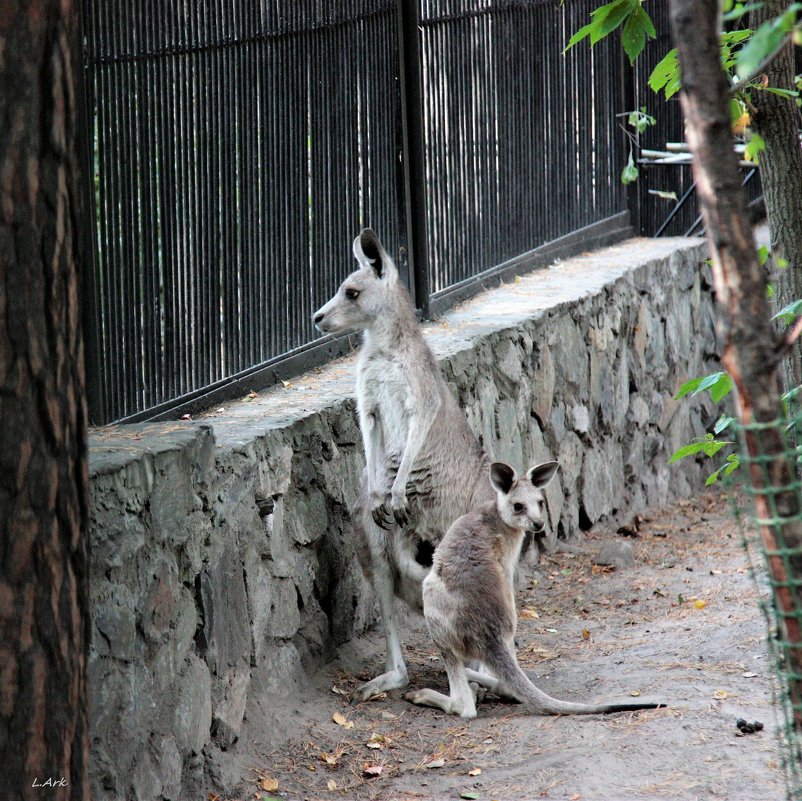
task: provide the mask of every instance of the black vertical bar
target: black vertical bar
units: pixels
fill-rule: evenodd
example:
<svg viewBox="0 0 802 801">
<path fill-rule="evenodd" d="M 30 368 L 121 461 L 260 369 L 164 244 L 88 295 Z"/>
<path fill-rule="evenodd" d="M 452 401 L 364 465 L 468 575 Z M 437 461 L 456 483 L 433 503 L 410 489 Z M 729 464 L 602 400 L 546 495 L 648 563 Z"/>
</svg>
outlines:
<svg viewBox="0 0 802 801">
<path fill-rule="evenodd" d="M 94 149 L 96 145 L 94 130 L 95 87 L 94 82 L 95 67 L 89 62 L 93 44 L 86 44 L 83 56 L 83 69 L 75 72 L 75 88 L 77 100 L 77 141 L 83 173 L 81 183 L 85 191 L 79 198 L 82 212 L 81 219 L 91 222 L 81 227 L 82 268 L 80 278 L 82 304 L 81 310 L 85 357 L 86 381 L 85 386 L 89 423 L 97 425 L 108 422 L 104 407 L 104 397 L 101 364 L 102 353 L 101 330 L 101 313 L 99 309 L 97 231 L 99 210 L 95 198 L 95 168 Z M 91 42 L 89 31 L 90 14 L 87 1 L 79 6 L 82 41 Z"/>
<path fill-rule="evenodd" d="M 424 319 L 429 317 L 430 299 L 426 219 L 425 147 L 423 127 L 422 92 L 420 73 L 419 13 L 418 0 L 398 0 L 399 46 L 399 80 L 402 127 L 402 158 L 404 166 L 405 198 L 405 218 L 408 226 L 407 245 L 407 255 L 410 266 L 411 294 Z"/>
</svg>

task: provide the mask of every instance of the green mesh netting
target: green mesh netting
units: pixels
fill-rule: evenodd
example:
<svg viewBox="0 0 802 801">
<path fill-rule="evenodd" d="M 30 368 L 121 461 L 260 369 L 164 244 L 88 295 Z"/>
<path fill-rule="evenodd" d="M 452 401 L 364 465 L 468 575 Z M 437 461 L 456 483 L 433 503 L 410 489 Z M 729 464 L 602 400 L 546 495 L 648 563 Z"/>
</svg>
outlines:
<svg viewBox="0 0 802 801">
<path fill-rule="evenodd" d="M 773 422 L 737 426 L 740 447 L 741 469 L 732 476 L 738 480 L 732 484 L 733 510 L 741 525 L 743 540 L 753 574 L 758 583 L 769 586 L 772 592 L 761 594 L 761 606 L 767 621 L 769 651 L 775 670 L 774 701 L 781 711 L 780 749 L 787 786 L 787 797 L 793 801 L 802 801 L 802 723 L 795 726 L 795 719 L 802 722 L 802 642 L 796 641 L 795 627 L 802 632 L 802 479 L 802 421 L 802 386 L 787 395 L 784 413 Z M 778 463 L 784 460 L 790 465 L 790 478 L 772 484 L 772 476 L 777 474 Z M 781 452 L 768 453 L 770 440 L 780 443 Z M 755 453 L 750 455 L 746 446 L 747 437 L 756 443 Z M 757 466 L 761 481 L 752 480 L 752 467 Z M 744 520 L 745 506 L 749 524 Z M 769 546 L 763 534 L 769 535 Z"/>
</svg>

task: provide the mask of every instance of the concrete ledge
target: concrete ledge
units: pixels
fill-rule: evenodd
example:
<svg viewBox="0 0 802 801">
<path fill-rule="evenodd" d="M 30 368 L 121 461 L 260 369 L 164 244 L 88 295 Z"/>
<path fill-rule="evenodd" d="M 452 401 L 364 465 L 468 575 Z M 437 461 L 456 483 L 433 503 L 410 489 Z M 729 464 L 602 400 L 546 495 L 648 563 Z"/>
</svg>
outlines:
<svg viewBox="0 0 802 801">
<path fill-rule="evenodd" d="M 190 422 L 146 424 L 97 430 L 90 436 L 93 521 L 91 533 L 93 626 L 89 668 L 92 709 L 92 785 L 95 799 L 184 799 L 237 783 L 244 775 L 242 739 L 258 737 L 260 727 L 270 724 L 270 694 L 292 692 L 307 671 L 316 669 L 337 647 L 376 619 L 370 591 L 358 569 L 348 515 L 363 461 L 353 397 L 354 357 L 298 377 L 287 385 Z M 712 301 L 701 239 L 634 240 L 530 274 L 468 301 L 425 328 L 446 377 L 477 435 L 491 455 L 523 468 L 535 460 L 557 458 L 563 468 L 547 494 L 552 537 L 571 538 L 598 521 L 692 493 L 703 481 L 701 466 L 687 460 L 669 469 L 667 459 L 679 445 L 703 433 L 714 412 L 709 406 L 674 402 L 672 396 L 683 379 L 715 369 Z"/>
</svg>

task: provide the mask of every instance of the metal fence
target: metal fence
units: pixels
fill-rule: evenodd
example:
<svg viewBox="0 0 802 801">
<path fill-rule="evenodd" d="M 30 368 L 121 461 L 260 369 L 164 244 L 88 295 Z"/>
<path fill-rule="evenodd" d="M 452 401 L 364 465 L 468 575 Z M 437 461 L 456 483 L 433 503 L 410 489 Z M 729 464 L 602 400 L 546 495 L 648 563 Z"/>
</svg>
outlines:
<svg viewBox="0 0 802 801">
<path fill-rule="evenodd" d="M 491 279 L 624 235 L 629 229 L 627 191 L 618 181 L 627 146 L 615 115 L 635 106 L 618 40 L 562 52 L 570 35 L 587 20 L 596 0 L 363 0 L 160 0 L 84 0 L 86 63 L 93 130 L 96 263 L 86 287 L 87 357 L 90 412 L 94 423 L 172 415 L 265 386 L 343 350 L 343 343 L 316 335 L 309 318 L 351 269 L 350 242 L 362 225 L 374 226 L 395 258 L 424 315 L 436 311 Z"/>
</svg>

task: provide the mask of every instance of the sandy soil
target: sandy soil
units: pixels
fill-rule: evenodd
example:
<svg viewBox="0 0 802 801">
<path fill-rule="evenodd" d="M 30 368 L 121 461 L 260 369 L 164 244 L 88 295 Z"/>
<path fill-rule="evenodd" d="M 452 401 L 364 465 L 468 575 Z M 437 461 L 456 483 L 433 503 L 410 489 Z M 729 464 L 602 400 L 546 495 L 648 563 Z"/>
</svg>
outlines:
<svg viewBox="0 0 802 801">
<path fill-rule="evenodd" d="M 647 514 L 633 542 L 637 556 L 637 566 L 620 570 L 601 569 L 591 563 L 604 538 L 619 534 L 590 532 L 579 551 L 545 556 L 536 579 L 519 593 L 519 660 L 534 682 L 552 695 L 571 700 L 622 700 L 636 694 L 669 702 L 669 709 L 601 716 L 536 717 L 489 695 L 480 703 L 478 719 L 467 721 L 403 702 L 400 690 L 359 706 L 349 706 L 347 695 L 359 682 L 381 672 L 384 644 L 378 634 L 351 644 L 312 680 L 303 698 L 288 700 L 271 745 L 256 746 L 259 754 L 239 798 L 334 799 L 559 799 L 591 801 L 622 799 L 714 799 L 771 801 L 785 797 L 776 737 L 777 715 L 771 704 L 771 680 L 764 619 L 757 604 L 760 591 L 750 576 L 740 537 L 723 495 L 709 494 Z M 411 616 L 404 630 L 411 686 L 447 690 L 447 682 L 421 621 Z M 764 731 L 740 736 L 734 721 L 740 717 L 765 723 Z"/>
</svg>

